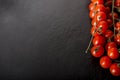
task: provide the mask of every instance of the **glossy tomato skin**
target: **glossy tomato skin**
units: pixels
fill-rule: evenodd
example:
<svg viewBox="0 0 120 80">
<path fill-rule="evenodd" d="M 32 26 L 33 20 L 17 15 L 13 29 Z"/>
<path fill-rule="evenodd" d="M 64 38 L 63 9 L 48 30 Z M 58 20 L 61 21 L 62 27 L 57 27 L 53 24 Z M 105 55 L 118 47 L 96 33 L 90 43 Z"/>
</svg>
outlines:
<svg viewBox="0 0 120 80">
<path fill-rule="evenodd" d="M 97 36 L 101 34 L 97 31 L 96 27 L 92 27 L 91 30 L 91 35 L 93 36 Z"/>
<path fill-rule="evenodd" d="M 111 48 L 112 48 L 116 47 L 117 49 L 117 44 L 114 42 L 108 42 L 105 47 L 106 49 L 107 50 Z"/>
<path fill-rule="evenodd" d="M 116 22 L 115 26 L 116 30 L 118 30 L 119 32 L 120 28 L 120 22 Z"/>
<path fill-rule="evenodd" d="M 100 4 L 95 7 L 95 11 L 100 12 L 106 12 L 106 9 L 104 5 L 102 4 Z"/>
<path fill-rule="evenodd" d="M 110 71 L 113 76 L 120 76 L 120 63 L 113 63 L 110 67 Z"/>
<path fill-rule="evenodd" d="M 105 21 L 107 17 L 105 12 L 99 12 L 95 15 L 94 16 L 94 17 L 97 22 L 101 21 Z"/>
<path fill-rule="evenodd" d="M 108 56 L 104 56 L 100 58 L 100 65 L 101 67 L 106 69 L 110 67 L 112 63 L 110 58 Z"/>
<path fill-rule="evenodd" d="M 116 34 L 116 37 L 115 35 L 114 40 L 117 44 L 118 45 L 120 45 L 120 34 Z"/>
<path fill-rule="evenodd" d="M 112 38 L 114 33 L 112 33 L 114 32 L 110 30 L 106 30 L 106 33 L 105 31 L 104 35 L 107 39 L 111 39 Z"/>
<path fill-rule="evenodd" d="M 104 4 L 104 0 L 92 0 L 93 3 L 98 5 L 99 4 Z"/>
<path fill-rule="evenodd" d="M 100 45 L 96 45 L 98 46 L 94 46 L 91 48 L 91 52 L 92 56 L 97 57 L 95 58 L 101 57 L 104 53 L 104 48 Z"/>
<path fill-rule="evenodd" d="M 90 11 L 95 9 L 96 5 L 92 3 L 89 4 L 89 9 Z"/>
<path fill-rule="evenodd" d="M 97 30 L 102 34 L 103 34 L 107 31 L 108 27 L 108 25 L 106 21 L 99 21 L 99 23 L 97 25 Z"/>
<path fill-rule="evenodd" d="M 107 55 L 112 59 L 117 59 L 119 57 L 119 53 L 117 48 L 115 47 L 113 47 L 107 50 Z"/>
<path fill-rule="evenodd" d="M 99 36 L 94 36 L 93 41 L 92 40 L 93 45 L 100 45 L 104 46 L 106 41 L 104 36 L 98 35 Z"/>
<path fill-rule="evenodd" d="M 90 18 L 93 19 L 95 17 L 96 13 L 96 12 L 91 10 L 89 13 Z"/>
<path fill-rule="evenodd" d="M 91 23 L 93 27 L 96 27 L 98 23 L 95 18 L 94 18 Z"/>
<path fill-rule="evenodd" d="M 115 5 L 116 7 L 120 7 L 120 0 L 115 0 Z"/>
</svg>

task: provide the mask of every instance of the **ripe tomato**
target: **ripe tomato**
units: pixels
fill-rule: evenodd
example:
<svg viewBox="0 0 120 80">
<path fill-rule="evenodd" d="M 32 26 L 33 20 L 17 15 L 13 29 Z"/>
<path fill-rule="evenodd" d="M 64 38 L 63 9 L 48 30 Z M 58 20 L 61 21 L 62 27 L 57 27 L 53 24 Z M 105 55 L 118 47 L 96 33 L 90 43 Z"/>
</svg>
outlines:
<svg viewBox="0 0 120 80">
<path fill-rule="evenodd" d="M 107 55 L 112 59 L 117 59 L 119 57 L 119 53 L 117 48 L 115 47 L 113 47 L 107 50 Z"/>
<path fill-rule="evenodd" d="M 90 18 L 93 19 L 95 17 L 96 13 L 96 12 L 91 10 L 89 14 Z"/>
<path fill-rule="evenodd" d="M 115 26 L 116 30 L 118 30 L 119 32 L 120 28 L 120 22 L 116 22 Z"/>
<path fill-rule="evenodd" d="M 91 23 L 93 27 L 96 27 L 98 23 L 96 19 L 94 18 Z"/>
<path fill-rule="evenodd" d="M 95 11 L 100 12 L 106 12 L 106 9 L 104 5 L 103 4 L 99 4 L 95 7 Z"/>
<path fill-rule="evenodd" d="M 116 45 L 120 45 L 120 34 L 119 33 L 115 35 L 117 36 L 114 37 L 114 41 L 118 44 Z"/>
<path fill-rule="evenodd" d="M 95 4 L 104 4 L 104 0 L 93 0 L 91 1 Z"/>
<path fill-rule="evenodd" d="M 110 30 L 106 30 L 106 33 L 105 31 L 104 35 L 107 39 L 111 39 L 112 38 L 114 33 L 112 33 L 114 32 Z"/>
<path fill-rule="evenodd" d="M 105 37 L 98 35 L 100 36 L 94 36 L 93 41 L 92 40 L 93 45 L 103 45 L 101 46 L 105 45 L 106 39 L 105 41 Z"/>
<path fill-rule="evenodd" d="M 114 12 L 114 14 L 113 12 L 114 18 L 118 18 L 118 14 Z M 112 19 L 112 13 L 109 13 L 108 16 L 109 19 Z"/>
<path fill-rule="evenodd" d="M 95 16 L 94 14 L 94 17 L 98 23 L 100 21 L 106 20 L 107 17 L 105 12 L 98 12 Z"/>
<path fill-rule="evenodd" d="M 110 67 L 112 63 L 110 58 L 108 56 L 104 56 L 100 58 L 100 63 L 101 67 L 106 69 Z"/>
<path fill-rule="evenodd" d="M 98 6 L 92 3 L 89 4 L 89 9 L 90 11 L 95 9 L 96 6 Z"/>
<path fill-rule="evenodd" d="M 112 48 L 116 47 L 117 49 L 117 44 L 114 42 L 108 42 L 105 47 L 106 49 L 107 50 L 111 48 Z"/>
<path fill-rule="evenodd" d="M 101 34 L 98 32 L 96 27 L 92 27 L 91 30 L 91 32 L 92 36 L 96 36 Z"/>
<path fill-rule="evenodd" d="M 116 7 L 120 7 L 120 0 L 115 0 L 115 5 Z"/>
<path fill-rule="evenodd" d="M 97 31 L 102 34 L 106 32 L 108 28 L 108 25 L 106 21 L 100 21 L 97 26 Z"/>
<path fill-rule="evenodd" d="M 93 46 L 91 49 L 91 54 L 95 57 L 101 57 L 104 53 L 104 48 L 100 45 L 95 45 L 97 46 Z"/>
<path fill-rule="evenodd" d="M 113 63 L 110 67 L 110 71 L 113 76 L 120 76 L 120 63 Z"/>
</svg>

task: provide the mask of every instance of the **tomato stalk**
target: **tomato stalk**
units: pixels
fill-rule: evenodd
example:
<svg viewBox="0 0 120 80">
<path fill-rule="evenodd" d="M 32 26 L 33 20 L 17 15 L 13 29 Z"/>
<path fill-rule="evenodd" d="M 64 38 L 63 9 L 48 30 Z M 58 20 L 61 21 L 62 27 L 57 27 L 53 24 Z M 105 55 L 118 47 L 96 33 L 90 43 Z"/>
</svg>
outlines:
<svg viewBox="0 0 120 80">
<path fill-rule="evenodd" d="M 113 21 L 114 33 L 114 38 L 115 36 L 115 23 L 114 12 L 114 4 L 115 0 L 112 0 L 112 17 Z"/>
</svg>

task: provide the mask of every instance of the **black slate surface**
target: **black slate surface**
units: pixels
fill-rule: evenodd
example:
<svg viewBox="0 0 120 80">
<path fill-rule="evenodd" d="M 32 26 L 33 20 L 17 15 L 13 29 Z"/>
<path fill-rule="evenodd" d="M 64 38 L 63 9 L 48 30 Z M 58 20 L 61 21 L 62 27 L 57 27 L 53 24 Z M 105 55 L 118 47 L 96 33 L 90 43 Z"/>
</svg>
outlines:
<svg viewBox="0 0 120 80">
<path fill-rule="evenodd" d="M 105 70 L 100 67 L 99 65 L 99 61 L 98 59 L 94 59 L 89 53 L 85 55 L 85 50 L 87 47 L 88 43 L 90 39 L 90 26 L 91 28 L 89 16 L 88 5 L 90 2 L 90 0 L 0 0 L 0 80 L 116 80 L 120 79 L 119 77 L 113 77 L 109 72 L 109 70 Z"/>
</svg>

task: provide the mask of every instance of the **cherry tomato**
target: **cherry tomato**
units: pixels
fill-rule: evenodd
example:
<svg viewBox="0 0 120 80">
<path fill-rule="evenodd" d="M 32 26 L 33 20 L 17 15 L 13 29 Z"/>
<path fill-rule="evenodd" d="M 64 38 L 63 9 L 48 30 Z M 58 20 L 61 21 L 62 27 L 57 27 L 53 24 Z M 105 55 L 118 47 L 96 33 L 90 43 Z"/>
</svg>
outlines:
<svg viewBox="0 0 120 80">
<path fill-rule="evenodd" d="M 117 48 L 115 47 L 113 47 L 107 50 L 107 55 L 112 59 L 117 59 L 119 57 L 119 53 Z"/>
<path fill-rule="evenodd" d="M 97 26 L 97 31 L 102 34 L 106 32 L 108 28 L 108 25 L 106 21 L 100 21 Z"/>
<path fill-rule="evenodd" d="M 92 3 L 89 4 L 89 9 L 90 11 L 95 9 L 96 6 L 98 6 Z"/>
<path fill-rule="evenodd" d="M 100 45 L 96 45 L 98 46 L 93 46 L 91 49 L 91 54 L 95 57 L 101 57 L 104 53 L 104 48 Z"/>
<path fill-rule="evenodd" d="M 116 30 L 118 30 L 119 32 L 120 28 L 120 22 L 116 22 L 115 26 Z"/>
<path fill-rule="evenodd" d="M 120 63 L 113 63 L 110 67 L 110 71 L 113 76 L 120 76 Z"/>
<path fill-rule="evenodd" d="M 97 31 L 96 27 L 92 27 L 91 30 L 91 31 L 92 36 L 96 36 L 101 34 Z"/>
<path fill-rule="evenodd" d="M 116 47 L 117 49 L 117 44 L 114 42 L 108 42 L 105 47 L 106 49 L 107 50 L 111 48 L 112 48 Z"/>
<path fill-rule="evenodd" d="M 105 37 L 98 35 L 100 36 L 95 36 L 93 39 L 92 43 L 94 44 L 92 45 L 103 45 L 101 46 L 105 45 L 106 39 L 105 41 Z"/>
<path fill-rule="evenodd" d="M 90 18 L 93 19 L 95 17 L 96 13 L 96 12 L 91 10 L 89 14 Z"/>
<path fill-rule="evenodd" d="M 95 4 L 104 4 L 104 0 L 93 0 L 91 1 Z"/>
<path fill-rule="evenodd" d="M 93 27 L 96 27 L 98 23 L 96 19 L 94 18 L 91 23 Z"/>
<path fill-rule="evenodd" d="M 109 30 L 106 30 L 105 34 L 104 32 L 104 36 L 108 39 L 112 38 L 113 36 L 113 31 Z"/>
<path fill-rule="evenodd" d="M 100 4 L 95 7 L 95 11 L 100 12 L 106 12 L 106 9 L 104 5 L 102 4 Z"/>
<path fill-rule="evenodd" d="M 116 7 L 120 7 L 120 0 L 115 0 L 115 5 Z"/>
<path fill-rule="evenodd" d="M 119 33 L 115 35 L 117 36 L 114 37 L 114 41 L 118 44 L 116 45 L 120 45 L 120 34 Z"/>
<path fill-rule="evenodd" d="M 101 67 L 106 69 L 110 67 L 112 63 L 110 58 L 108 56 L 104 56 L 100 58 L 100 63 Z"/>
<path fill-rule="evenodd" d="M 107 17 L 105 12 L 98 12 L 95 16 L 94 14 L 94 17 L 98 23 L 100 21 L 106 20 Z"/>
<path fill-rule="evenodd" d="M 114 18 L 118 18 L 118 14 L 114 12 L 114 14 L 113 12 Z M 112 19 L 112 13 L 109 13 L 108 16 L 109 19 Z"/>
</svg>

